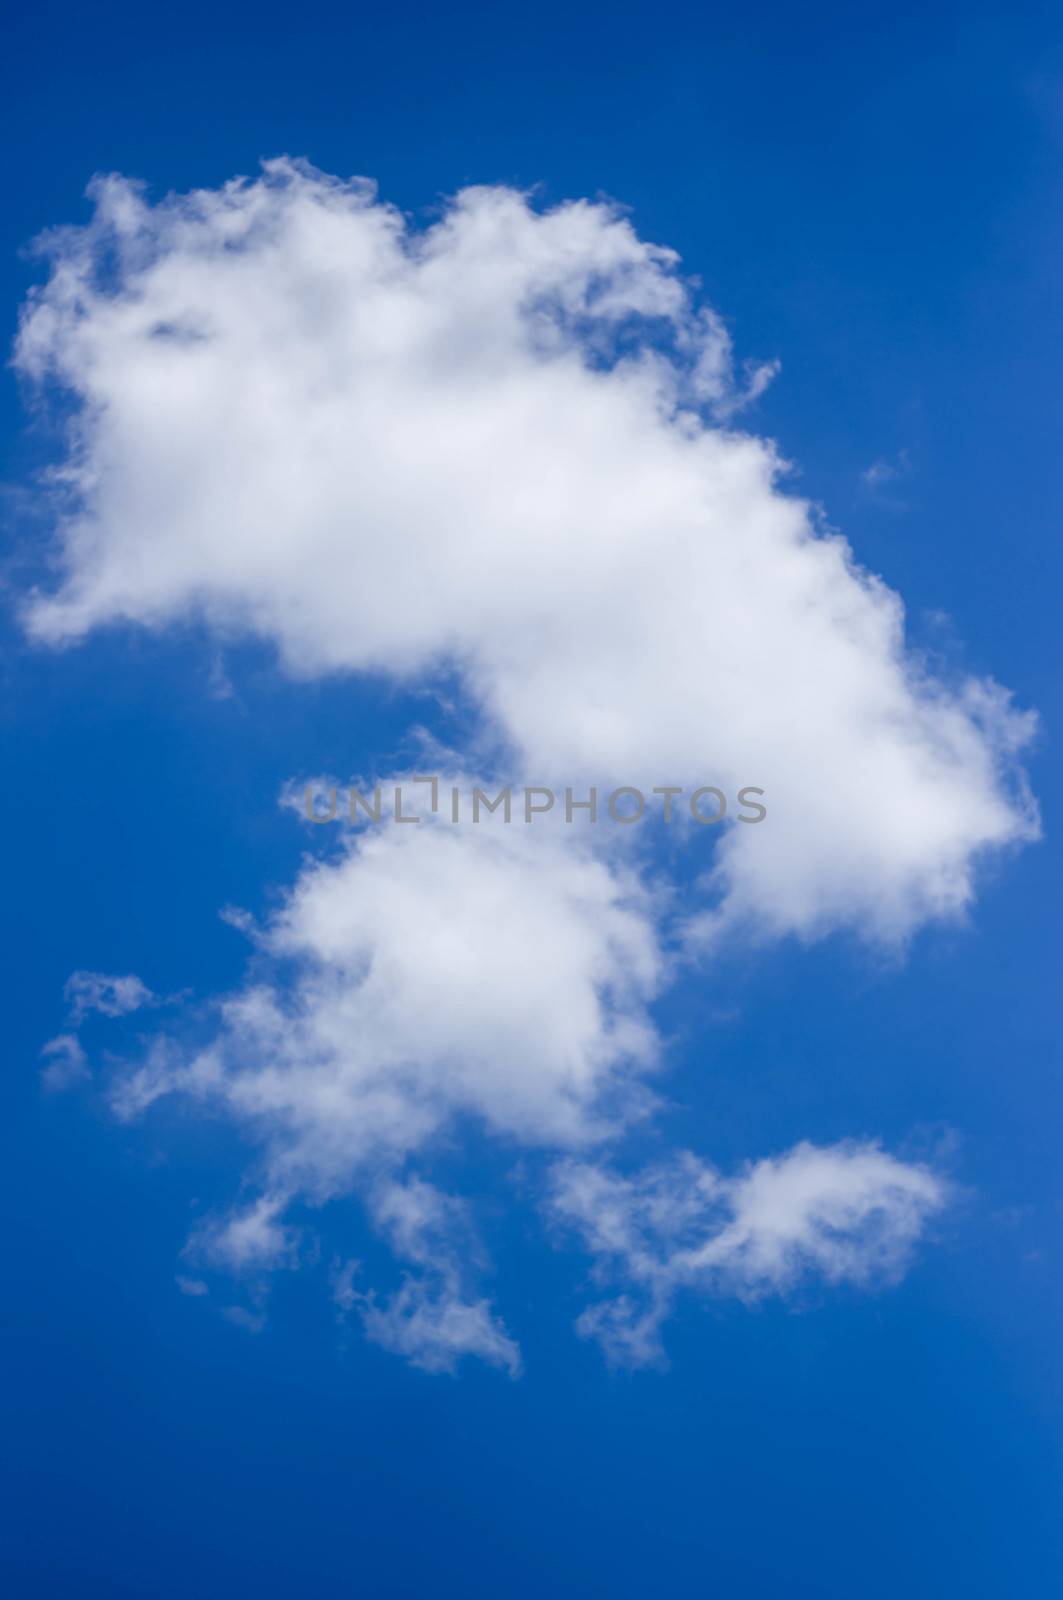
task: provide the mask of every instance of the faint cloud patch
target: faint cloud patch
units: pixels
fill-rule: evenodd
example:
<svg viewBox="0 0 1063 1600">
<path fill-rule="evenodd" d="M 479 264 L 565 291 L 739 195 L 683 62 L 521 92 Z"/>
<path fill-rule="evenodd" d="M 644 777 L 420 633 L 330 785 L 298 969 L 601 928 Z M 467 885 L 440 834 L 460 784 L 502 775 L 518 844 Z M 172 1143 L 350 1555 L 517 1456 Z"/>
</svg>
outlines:
<svg viewBox="0 0 1063 1600">
<path fill-rule="evenodd" d="M 94 1011 L 112 1019 L 127 1014 L 143 1007 L 160 1003 L 158 999 L 136 975 L 114 976 L 88 971 L 75 971 L 67 981 L 64 990 L 64 996 L 70 1008 L 73 1021 L 79 1024 L 88 1012 Z"/>
<path fill-rule="evenodd" d="M 226 1321 L 235 1326 L 243 1329 L 248 1333 L 257 1335 L 262 1332 L 266 1324 L 266 1317 L 263 1312 L 255 1311 L 236 1305 L 223 1308 L 221 1315 Z"/>
<path fill-rule="evenodd" d="M 84 1051 L 75 1034 L 62 1034 L 45 1044 L 40 1053 L 46 1064 L 41 1071 L 42 1085 L 47 1092 L 60 1092 L 90 1078 L 90 1072 Z"/>
<path fill-rule="evenodd" d="M 861 472 L 860 481 L 866 495 L 880 505 L 899 511 L 906 510 L 908 502 L 898 491 L 898 485 L 911 476 L 913 469 L 909 450 L 905 448 L 898 452 L 896 456 L 879 458 Z"/>
</svg>

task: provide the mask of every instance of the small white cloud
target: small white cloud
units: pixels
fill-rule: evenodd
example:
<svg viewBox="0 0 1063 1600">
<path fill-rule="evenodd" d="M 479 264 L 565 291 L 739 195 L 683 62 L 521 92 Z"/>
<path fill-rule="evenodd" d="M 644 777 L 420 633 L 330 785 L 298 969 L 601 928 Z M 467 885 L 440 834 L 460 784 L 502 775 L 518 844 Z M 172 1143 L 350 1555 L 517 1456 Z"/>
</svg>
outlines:
<svg viewBox="0 0 1063 1600">
<path fill-rule="evenodd" d="M 400 1289 L 383 1302 L 372 1292 L 350 1298 L 358 1306 L 367 1337 L 428 1372 L 453 1372 L 461 1359 L 471 1355 L 518 1377 L 522 1368 L 519 1349 L 485 1298 L 474 1293 L 469 1282 L 470 1271 L 479 1254 L 462 1202 L 417 1178 L 405 1183 L 390 1181 L 379 1187 L 371 1200 L 375 1219 L 399 1256 L 416 1264 L 420 1271 L 406 1275 Z"/>
<path fill-rule="evenodd" d="M 331 1283 L 333 1298 L 343 1317 L 356 1306 L 358 1295 L 353 1282 L 362 1270 L 362 1263 L 354 1258 L 344 1261 L 338 1261 L 334 1264 L 331 1276 Z"/>
<path fill-rule="evenodd" d="M 202 1052 L 189 1062 L 175 1043 L 164 1034 L 149 1040 L 146 1051 L 136 1068 L 120 1077 L 112 1084 L 109 1097 L 112 1109 L 121 1120 L 130 1120 L 142 1114 L 161 1097 L 177 1092 L 200 1097 L 217 1091 L 221 1070 L 220 1064 L 210 1050 Z"/>
<path fill-rule="evenodd" d="M 239 1305 L 232 1305 L 222 1308 L 221 1315 L 225 1320 L 251 1334 L 256 1335 L 262 1332 L 266 1324 L 266 1315 L 260 1311 L 255 1311 Z"/>
<path fill-rule="evenodd" d="M 556 1168 L 550 1205 L 553 1216 L 575 1228 L 594 1257 L 600 1279 L 618 1278 L 626 1286 L 618 1296 L 588 1309 L 578 1321 L 579 1332 L 599 1340 L 613 1363 L 636 1366 L 661 1362 L 660 1328 L 679 1290 L 733 1296 L 750 1303 L 770 1294 L 787 1295 L 808 1277 L 860 1286 L 893 1282 L 900 1276 L 929 1218 L 946 1203 L 948 1184 L 926 1167 L 900 1161 L 873 1144 L 848 1143 L 824 1148 L 802 1142 L 784 1155 L 752 1164 L 738 1177 L 727 1179 L 689 1154 L 629 1179 L 595 1164 L 567 1162 Z"/>
<path fill-rule="evenodd" d="M 367 1337 L 393 1353 L 401 1355 L 413 1365 L 432 1373 L 453 1372 L 463 1357 L 474 1356 L 517 1377 L 522 1369 L 519 1349 L 500 1324 L 485 1300 L 466 1301 L 446 1283 L 430 1283 L 420 1278 L 409 1278 L 385 1305 L 369 1299 L 361 1312 Z"/>
<path fill-rule="evenodd" d="M 187 1258 L 239 1274 L 264 1272 L 296 1265 L 298 1257 L 299 1231 L 278 1221 L 286 1202 L 284 1197 L 266 1194 L 262 1196 L 249 1207 L 219 1218 L 207 1219 L 192 1235 L 186 1247 Z"/>
<path fill-rule="evenodd" d="M 157 998 L 136 975 L 114 976 L 88 971 L 76 971 L 66 982 L 64 994 L 76 1023 L 80 1022 L 89 1011 L 96 1011 L 109 1018 L 114 1018 L 128 1014 L 142 1007 L 157 1004 Z"/>
<path fill-rule="evenodd" d="M 910 475 L 912 469 L 910 454 L 907 449 L 903 449 L 893 458 L 879 458 L 860 473 L 861 482 L 867 490 L 873 493 L 884 490 L 889 486 Z"/>
<path fill-rule="evenodd" d="M 43 1087 L 50 1092 L 59 1092 L 91 1077 L 85 1053 L 77 1037 L 72 1034 L 62 1034 L 43 1045 L 40 1055 L 47 1063 L 41 1070 L 41 1079 Z"/>
<path fill-rule="evenodd" d="M 454 830 L 440 821 L 347 834 L 338 858 L 307 864 L 281 909 L 256 939 L 261 952 L 254 982 L 219 1001 L 216 1035 L 190 1056 L 162 1038 L 112 1093 L 120 1115 L 136 1116 L 164 1094 L 178 1093 L 225 1106 L 265 1142 L 270 1181 L 279 1194 L 300 1189 L 320 1198 L 350 1189 L 375 1162 L 401 1160 L 469 1113 L 492 1131 L 532 1143 L 571 1146 L 599 1136 L 649 1104 L 642 1080 L 657 1064 L 658 1042 L 645 1008 L 662 981 L 664 966 L 651 918 L 652 901 L 633 875 L 573 846 L 564 827 L 547 834 L 499 823 Z"/>
<path fill-rule="evenodd" d="M 176 1286 L 183 1295 L 194 1297 L 200 1297 L 209 1295 L 208 1285 L 202 1280 L 191 1278 L 178 1274 L 175 1279 Z"/>
</svg>

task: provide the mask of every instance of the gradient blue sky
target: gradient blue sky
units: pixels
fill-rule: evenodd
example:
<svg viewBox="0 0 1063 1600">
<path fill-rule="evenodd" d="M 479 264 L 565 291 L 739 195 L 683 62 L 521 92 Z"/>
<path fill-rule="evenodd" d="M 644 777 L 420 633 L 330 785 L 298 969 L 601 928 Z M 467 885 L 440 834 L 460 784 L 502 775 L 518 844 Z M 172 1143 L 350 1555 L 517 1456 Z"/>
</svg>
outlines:
<svg viewBox="0 0 1063 1600">
<path fill-rule="evenodd" d="M 73 969 L 139 973 L 156 992 L 211 994 L 239 982 L 247 950 L 218 907 L 264 908 L 296 869 L 305 841 L 275 800 L 292 771 L 349 771 L 398 749 L 424 701 L 360 681 L 292 684 L 264 646 L 229 651 L 230 696 L 212 694 L 214 646 L 194 627 L 153 636 L 115 629 L 59 654 L 26 645 L 12 608 L 35 569 L 33 476 L 55 451 L 47 431 L 30 429 L 14 376 L 3 377 L 3 489 L 12 543 L 2 623 L 6 972 L 1 1558 L 11 1596 L 455 1595 L 894 1597 L 1049 1595 L 1060 1585 L 1060 1112 L 1058 967 L 1060 262 L 1063 40 L 1050 6 L 476 7 L 184 7 L 179 11 L 42 4 L 9 16 L 1 93 L 10 166 L 0 218 L 4 338 L 41 266 L 19 252 L 43 227 L 87 218 L 83 189 L 94 171 L 116 170 L 146 179 L 153 194 L 220 182 L 281 151 L 377 179 L 386 199 L 418 211 L 467 182 L 541 184 L 545 200 L 605 193 L 628 205 L 641 236 L 672 245 L 728 319 L 740 353 L 783 361 L 756 414 L 863 561 L 902 593 L 917 644 L 1009 685 L 1044 721 L 1031 766 L 1046 838 L 988 873 L 968 927 L 920 933 L 903 965 L 886 963 L 842 941 L 734 955 L 669 992 L 659 1017 L 678 1044 L 656 1140 L 687 1142 L 727 1168 L 752 1153 L 867 1134 L 911 1151 L 942 1150 L 963 1193 L 901 1286 L 877 1295 L 813 1291 L 797 1305 L 683 1304 L 668 1331 L 669 1371 L 614 1374 L 572 1331 L 580 1272 L 522 1214 L 491 1202 L 513 1188 L 512 1161 L 475 1140 L 461 1153 L 462 1190 L 485 1201 L 495 1298 L 519 1324 L 527 1371 L 517 1383 L 470 1363 L 453 1378 L 418 1373 L 338 1325 L 318 1270 L 281 1275 L 258 1337 L 174 1289 L 175 1263 L 195 1215 L 230 1199 L 243 1156 L 232 1128 L 175 1113 L 146 1127 L 118 1125 L 94 1092 L 41 1096 L 37 1052 L 63 1025 L 62 986 Z M 94 1059 L 132 1048 L 139 1018 L 85 1026 Z M 370 1260 L 379 1248 L 354 1207 L 338 1221 L 346 1252 Z"/>
</svg>

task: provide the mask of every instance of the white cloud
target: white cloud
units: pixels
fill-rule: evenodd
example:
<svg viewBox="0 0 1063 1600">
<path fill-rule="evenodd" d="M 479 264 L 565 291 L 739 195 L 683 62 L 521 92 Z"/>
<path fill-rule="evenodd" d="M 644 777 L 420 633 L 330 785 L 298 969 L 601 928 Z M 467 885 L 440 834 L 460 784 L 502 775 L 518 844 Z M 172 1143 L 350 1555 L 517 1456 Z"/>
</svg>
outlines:
<svg viewBox="0 0 1063 1600">
<path fill-rule="evenodd" d="M 839 928 L 892 944 L 969 906 L 982 857 L 1037 833 L 1018 758 L 1033 726 L 992 682 L 938 683 L 905 645 L 902 604 L 790 493 L 774 444 L 729 426 L 772 376 L 771 362 L 736 377 L 730 335 L 678 275 L 673 253 L 644 243 L 614 207 L 580 202 L 542 213 L 504 187 L 465 190 L 429 229 L 415 231 L 370 188 L 281 160 L 258 180 L 151 205 L 122 178 L 97 182 L 93 223 L 50 236 L 51 278 L 26 310 L 16 358 L 23 373 L 74 395 L 58 585 L 26 606 L 34 638 L 58 646 L 118 620 L 157 628 L 190 616 L 274 641 L 286 670 L 301 676 L 370 669 L 408 680 L 456 669 L 482 715 L 468 763 L 551 786 L 755 785 L 767 791 L 766 825 L 684 830 L 703 868 L 685 924 L 690 943 L 709 951 L 722 933 L 815 937 Z M 645 1083 L 661 1053 L 648 1008 L 666 980 L 667 893 L 639 880 L 637 830 L 450 826 L 375 827 L 304 870 L 263 932 L 251 981 L 216 1002 L 216 1028 L 205 1047 L 157 1036 L 114 1097 L 126 1117 L 175 1092 L 228 1109 L 259 1141 L 261 1198 L 198 1231 L 190 1247 L 205 1262 L 252 1274 L 296 1260 L 300 1236 L 282 1220 L 288 1202 L 359 1191 L 410 1273 L 387 1300 L 343 1277 L 336 1292 L 376 1340 L 435 1371 L 474 1353 L 514 1373 L 518 1349 L 469 1276 L 476 1253 L 452 1203 L 410 1175 L 410 1163 L 466 1117 L 507 1143 L 574 1150 L 615 1135 L 653 1104 Z M 583 1320 L 615 1356 L 649 1359 L 672 1295 L 683 1285 L 753 1296 L 789 1290 L 803 1272 L 856 1283 L 894 1274 L 944 1192 L 936 1178 L 870 1147 L 798 1148 L 726 1181 L 691 1158 L 637 1181 L 585 1163 L 562 1168 L 554 1202 L 629 1285 Z M 73 1004 L 117 1015 L 152 998 L 138 981 L 82 973 Z"/>
<path fill-rule="evenodd" d="M 595 1258 L 601 1280 L 613 1275 L 634 1288 L 588 1309 L 577 1324 L 586 1336 L 598 1338 L 613 1363 L 637 1366 L 661 1361 L 660 1327 L 679 1290 L 732 1295 L 750 1303 L 770 1293 L 787 1295 L 808 1276 L 865 1286 L 897 1280 L 930 1217 L 946 1203 L 948 1185 L 926 1167 L 899 1161 L 873 1144 L 845 1144 L 822 1148 L 803 1142 L 780 1157 L 751 1164 L 739 1177 L 727 1179 L 689 1154 L 629 1179 L 594 1163 L 568 1161 L 556 1167 L 550 1204 L 553 1217 L 576 1229 Z"/>
<path fill-rule="evenodd" d="M 903 449 L 893 458 L 879 458 L 860 473 L 861 486 L 866 496 L 882 508 L 898 512 L 907 510 L 906 501 L 898 491 L 913 471 L 910 451 Z"/>
<path fill-rule="evenodd" d="M 296 1195 L 316 1203 L 360 1191 L 377 1226 L 409 1270 L 392 1295 L 355 1291 L 351 1264 L 334 1281 L 337 1304 L 358 1310 L 367 1337 L 429 1371 L 452 1371 L 462 1356 L 474 1355 L 515 1375 L 521 1367 L 518 1347 L 472 1280 L 482 1256 L 461 1203 L 417 1178 L 381 1178 L 427 1150 L 463 1116 L 515 1145 L 579 1146 L 614 1131 L 650 1104 L 641 1080 L 657 1063 L 657 1038 L 644 1010 L 664 972 L 646 893 L 633 875 L 573 846 L 568 829 L 508 827 L 499 819 L 457 831 L 438 819 L 411 827 L 389 824 L 345 836 L 336 859 L 307 863 L 286 901 L 257 939 L 259 954 L 254 983 L 216 1003 L 217 1023 L 210 1043 L 191 1053 L 166 1036 L 150 1040 L 145 1059 L 113 1089 L 115 1110 L 128 1119 L 175 1092 L 227 1108 L 264 1147 L 258 1177 L 264 1192 L 253 1204 L 205 1222 L 188 1242 L 188 1259 L 246 1276 L 296 1264 L 300 1234 L 281 1220 Z"/>
<path fill-rule="evenodd" d="M 910 455 L 908 449 L 902 449 L 894 459 L 879 458 L 861 473 L 861 480 L 868 489 L 875 490 L 890 484 L 907 475 L 911 470 Z"/>
<path fill-rule="evenodd" d="M 238 1274 L 264 1272 L 295 1265 L 298 1257 L 299 1231 L 279 1221 L 287 1197 L 270 1193 L 261 1195 L 249 1206 L 222 1218 L 210 1218 L 194 1231 L 184 1252 L 189 1259 Z"/>
<path fill-rule="evenodd" d="M 142 1007 L 156 1003 L 156 998 L 139 977 L 134 975 L 116 976 L 86 971 L 76 971 L 67 981 L 64 992 L 75 1022 L 80 1022 L 89 1011 L 96 1011 L 109 1018 L 113 1018 L 130 1013 Z"/>
<path fill-rule="evenodd" d="M 157 1004 L 157 999 L 137 976 L 115 976 L 85 971 L 75 971 L 64 985 L 64 997 L 75 1026 L 79 1025 L 91 1010 L 112 1019 L 133 1012 L 142 1006 Z M 89 1079 L 91 1075 L 83 1046 L 74 1031 L 59 1035 L 44 1045 L 40 1054 L 48 1062 L 41 1072 L 42 1085 L 48 1092 L 62 1090 Z"/>
<path fill-rule="evenodd" d="M 344 1312 L 358 1311 L 367 1336 L 429 1371 L 450 1371 L 465 1354 L 517 1373 L 519 1349 L 473 1279 L 484 1260 L 465 1206 L 408 1171 L 465 1114 L 515 1145 L 591 1147 L 616 1134 L 651 1104 L 643 1080 L 658 1064 L 658 1041 L 644 1010 L 666 970 L 655 940 L 652 902 L 620 863 L 595 860 L 561 826 L 539 833 L 497 821 L 459 830 L 437 820 L 408 828 L 389 823 L 345 836 L 335 860 L 307 863 L 286 903 L 257 935 L 259 954 L 254 984 L 218 1001 L 215 1036 L 192 1055 L 172 1040 L 153 1040 L 147 1061 L 117 1087 L 116 1106 L 133 1116 L 165 1094 L 182 1093 L 227 1107 L 262 1144 L 261 1198 L 227 1218 L 209 1219 L 189 1242 L 190 1259 L 251 1275 L 296 1262 L 300 1235 L 281 1220 L 290 1200 L 300 1195 L 316 1204 L 353 1191 L 362 1194 L 372 1220 L 409 1271 L 391 1295 L 355 1285 L 356 1262 L 333 1273 L 333 1295 Z M 690 1155 L 631 1180 L 594 1161 L 570 1158 L 554 1168 L 550 1211 L 579 1230 L 595 1257 L 630 1288 L 584 1313 L 578 1328 L 600 1339 L 611 1360 L 639 1365 L 660 1358 L 659 1328 L 679 1288 L 750 1298 L 789 1291 L 805 1276 L 863 1284 L 895 1277 L 947 1188 L 936 1176 L 865 1144 L 818 1149 L 806 1144 L 727 1180 Z"/>
<path fill-rule="evenodd" d="M 337 1287 L 338 1302 L 358 1305 L 367 1337 L 428 1372 L 453 1372 L 461 1358 L 473 1355 L 518 1377 L 522 1367 L 519 1350 L 487 1300 L 471 1291 L 470 1270 L 480 1256 L 462 1204 L 417 1178 L 405 1183 L 387 1182 L 374 1194 L 372 1208 L 378 1226 L 387 1234 L 397 1255 L 415 1264 L 419 1271 L 405 1275 L 401 1287 L 384 1301 L 371 1291 L 363 1296 L 353 1293 L 349 1279 L 342 1279 Z"/>
<path fill-rule="evenodd" d="M 657 1038 L 644 1010 L 664 974 L 648 897 L 634 877 L 575 847 L 566 829 L 538 832 L 498 822 L 459 829 L 439 820 L 412 827 L 390 824 L 347 837 L 337 860 L 307 864 L 284 905 L 258 939 L 269 965 L 250 986 L 220 1001 L 217 1032 L 209 1045 L 190 1056 L 171 1042 L 157 1040 L 143 1063 L 115 1089 L 116 1109 L 134 1116 L 162 1095 L 177 1091 L 222 1103 L 258 1131 L 267 1148 L 268 1182 L 281 1193 L 298 1188 L 319 1198 L 344 1191 L 370 1163 L 400 1159 L 426 1145 L 456 1116 L 471 1114 L 493 1133 L 529 1144 L 572 1145 L 601 1136 L 648 1103 L 639 1077 L 657 1063 Z"/>
<path fill-rule="evenodd" d="M 256 1335 L 262 1332 L 266 1323 L 265 1313 L 238 1305 L 232 1305 L 223 1308 L 221 1314 L 225 1320 L 251 1334 Z"/>
<path fill-rule="evenodd" d="M 438 1284 L 410 1278 L 384 1306 L 370 1301 L 363 1310 L 363 1324 L 369 1339 L 428 1372 L 453 1372 L 462 1357 L 473 1356 L 506 1370 L 512 1378 L 521 1374 L 520 1352 L 484 1300 L 464 1300 L 444 1283 Z"/>
<path fill-rule="evenodd" d="M 40 1056 L 47 1063 L 41 1070 L 42 1086 L 50 1092 L 59 1092 L 91 1077 L 84 1050 L 74 1034 L 62 1034 L 47 1042 L 40 1051 Z"/>
<path fill-rule="evenodd" d="M 936 684 L 905 648 L 899 598 L 856 567 L 843 540 L 819 535 L 808 505 L 778 488 L 781 466 L 772 443 L 713 425 L 736 405 L 729 338 L 715 313 L 696 304 L 669 251 L 645 243 L 613 207 L 579 202 L 536 213 L 521 194 L 497 186 L 464 190 L 431 227 L 417 233 L 362 180 L 345 184 L 286 161 L 268 163 L 263 178 L 148 206 L 136 187 L 112 177 L 94 185 L 95 221 L 51 236 L 52 277 L 25 315 L 17 356 L 23 373 L 63 383 L 82 403 L 71 441 L 61 586 L 30 605 L 26 622 L 37 638 L 60 644 L 114 619 L 159 626 L 190 613 L 274 639 L 294 673 L 370 668 L 413 676 L 452 662 L 532 782 L 760 784 L 770 795 L 771 827 L 725 830 L 707 891 L 710 919 L 808 935 L 847 925 L 875 939 L 902 940 L 924 920 L 957 914 L 971 901 L 974 869 L 985 851 L 1032 837 L 1037 827 L 1015 758 L 1031 727 L 993 686 Z"/>
</svg>

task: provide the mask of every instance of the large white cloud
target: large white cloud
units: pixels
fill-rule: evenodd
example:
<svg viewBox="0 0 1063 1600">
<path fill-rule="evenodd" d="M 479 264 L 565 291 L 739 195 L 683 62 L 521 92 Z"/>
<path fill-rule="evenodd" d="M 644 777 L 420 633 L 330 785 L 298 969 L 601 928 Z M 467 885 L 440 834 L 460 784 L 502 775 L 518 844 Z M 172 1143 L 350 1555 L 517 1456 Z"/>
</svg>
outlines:
<svg viewBox="0 0 1063 1600">
<path fill-rule="evenodd" d="M 37 640 L 59 646 L 116 621 L 157 627 L 197 614 L 222 633 L 265 636 L 297 676 L 370 669 L 408 679 L 456 669 L 483 717 L 466 765 L 549 786 L 758 785 L 770 809 L 764 826 L 675 824 L 677 839 L 714 840 L 686 928 L 708 948 L 722 929 L 814 936 L 842 927 L 890 943 L 969 904 L 980 857 L 1037 832 L 1017 756 L 1032 727 L 994 684 L 935 682 L 905 646 L 901 603 L 780 482 L 785 472 L 771 443 L 734 430 L 733 416 L 772 376 L 763 366 L 737 380 L 724 325 L 678 276 L 672 252 L 644 243 L 614 207 L 580 202 L 542 213 L 509 188 L 468 189 L 418 231 L 373 192 L 279 160 L 259 179 L 152 205 L 125 179 L 98 181 L 92 223 L 50 235 L 51 277 L 26 308 L 16 358 L 23 373 L 74 396 L 56 586 L 27 602 L 26 625 Z M 515 1373 L 517 1346 L 472 1281 L 453 1202 L 423 1182 L 410 1163 L 466 1116 L 510 1144 L 584 1148 L 619 1131 L 652 1105 L 646 1081 L 661 1052 L 648 1008 L 669 974 L 663 892 L 638 880 L 638 830 L 570 827 L 550 824 L 380 826 L 305 869 L 265 930 L 249 984 L 220 1000 L 210 1042 L 193 1049 L 159 1033 L 115 1097 L 127 1116 L 176 1091 L 227 1107 L 260 1141 L 259 1196 L 201 1227 L 189 1249 L 198 1262 L 253 1274 L 299 1257 L 287 1205 L 357 1190 L 411 1272 L 389 1300 L 343 1285 L 370 1336 L 435 1371 L 473 1353 Z M 587 1314 L 613 1355 L 649 1360 L 674 1290 L 686 1284 L 742 1294 L 792 1287 L 800 1269 L 854 1282 L 897 1268 L 944 1192 L 933 1177 L 870 1148 L 798 1149 L 728 1185 L 697 1164 L 623 1181 L 596 1162 L 563 1168 L 552 1201 L 642 1293 Z M 124 998 L 81 983 L 78 1005 L 130 1009 Z M 636 1242 L 649 1208 L 664 1207 L 654 1254 Z"/>
<path fill-rule="evenodd" d="M 16 358 L 25 374 L 60 381 L 77 397 L 60 588 L 30 605 L 27 622 L 37 638 L 60 643 L 117 618 L 157 625 L 192 612 L 272 638 L 297 673 L 368 667 L 408 675 L 455 663 L 521 770 L 540 782 L 760 784 L 770 795 L 771 827 L 724 832 L 709 907 L 716 915 L 807 934 L 842 924 L 891 940 L 968 904 L 979 855 L 1036 830 L 1014 758 L 1030 727 L 993 685 L 935 683 L 905 650 L 901 602 L 881 583 L 857 570 L 842 539 L 819 535 L 807 504 L 778 488 L 780 465 L 772 444 L 713 423 L 736 406 L 727 333 L 676 274 L 673 253 L 645 243 L 611 206 L 578 202 L 541 213 L 510 188 L 465 190 L 429 229 L 415 231 L 362 180 L 344 183 L 280 160 L 262 178 L 151 205 L 119 177 L 97 182 L 93 223 L 51 235 L 52 278 L 27 309 Z"/>
</svg>

